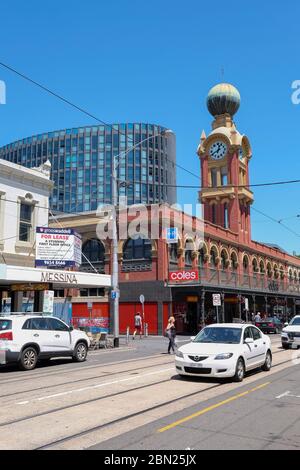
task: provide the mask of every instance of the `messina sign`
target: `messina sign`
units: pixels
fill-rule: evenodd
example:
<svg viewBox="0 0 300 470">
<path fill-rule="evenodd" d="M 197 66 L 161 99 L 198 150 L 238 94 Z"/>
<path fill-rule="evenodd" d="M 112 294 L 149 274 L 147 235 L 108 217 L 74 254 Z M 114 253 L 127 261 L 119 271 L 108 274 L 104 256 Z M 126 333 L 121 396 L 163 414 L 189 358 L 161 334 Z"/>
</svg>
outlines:
<svg viewBox="0 0 300 470">
<path fill-rule="evenodd" d="M 80 235 L 71 229 L 60 229 L 41 227 L 37 227 L 36 232 L 36 257 L 35 266 L 38 267 L 58 267 L 56 268 L 67 267 L 80 266 L 81 262 L 81 252 L 82 244 Z"/>
<path fill-rule="evenodd" d="M 197 270 L 192 270 L 190 271 L 180 271 L 170 272 L 169 275 L 169 281 L 178 283 L 189 282 L 198 281 L 199 279 L 199 275 Z"/>
</svg>

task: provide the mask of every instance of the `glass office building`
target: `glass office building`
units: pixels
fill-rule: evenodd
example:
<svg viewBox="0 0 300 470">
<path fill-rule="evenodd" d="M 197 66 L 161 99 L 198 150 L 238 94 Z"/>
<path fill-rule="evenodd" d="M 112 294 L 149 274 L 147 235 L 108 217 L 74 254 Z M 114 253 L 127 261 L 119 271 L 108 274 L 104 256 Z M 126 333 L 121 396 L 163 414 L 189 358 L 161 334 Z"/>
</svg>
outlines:
<svg viewBox="0 0 300 470">
<path fill-rule="evenodd" d="M 51 177 L 55 184 L 50 203 L 52 210 L 56 213 L 62 212 L 71 213 L 96 210 L 99 204 L 112 203 L 112 157 L 123 153 L 118 167 L 119 197 L 127 196 L 127 204 L 143 203 L 148 204 L 167 202 L 171 204 L 176 203 L 176 140 L 174 135 L 158 136 L 165 128 L 158 125 L 138 123 L 125 123 L 127 124 L 102 125 L 68 129 L 41 134 L 23 139 L 7 145 L 0 148 L 0 158 L 29 167 L 35 167 L 49 159 L 52 166 L 52 173 Z"/>
</svg>

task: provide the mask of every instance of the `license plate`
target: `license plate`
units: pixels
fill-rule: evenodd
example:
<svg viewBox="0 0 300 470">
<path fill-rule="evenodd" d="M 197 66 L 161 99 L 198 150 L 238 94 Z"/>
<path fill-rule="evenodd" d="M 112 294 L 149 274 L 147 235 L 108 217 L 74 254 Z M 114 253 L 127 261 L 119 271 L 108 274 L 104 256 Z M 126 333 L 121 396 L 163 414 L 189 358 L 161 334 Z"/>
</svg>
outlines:
<svg viewBox="0 0 300 470">
<path fill-rule="evenodd" d="M 260 325 L 263 327 L 267 327 L 269 325 L 265 324 Z"/>
<path fill-rule="evenodd" d="M 193 364 L 193 367 L 199 368 L 203 368 L 203 364 L 201 363 L 195 363 L 197 364 Z"/>
</svg>

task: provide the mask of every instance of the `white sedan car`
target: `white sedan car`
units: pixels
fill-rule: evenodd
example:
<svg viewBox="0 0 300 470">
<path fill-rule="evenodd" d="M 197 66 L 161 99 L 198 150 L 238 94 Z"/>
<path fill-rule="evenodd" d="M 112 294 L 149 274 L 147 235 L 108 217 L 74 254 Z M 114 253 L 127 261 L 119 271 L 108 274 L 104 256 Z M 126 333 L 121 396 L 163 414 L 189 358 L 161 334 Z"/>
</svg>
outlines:
<svg viewBox="0 0 300 470">
<path fill-rule="evenodd" d="M 240 382 L 243 381 L 246 371 L 262 367 L 263 371 L 270 371 L 272 364 L 272 360 L 271 343 L 270 338 L 254 326 L 245 324 L 216 324 L 205 327 L 195 338 L 191 338 L 192 342 L 179 348 L 176 353 L 175 361 L 176 369 L 179 375 L 184 376 L 199 376 L 223 378 L 233 377 L 234 381 Z"/>
</svg>

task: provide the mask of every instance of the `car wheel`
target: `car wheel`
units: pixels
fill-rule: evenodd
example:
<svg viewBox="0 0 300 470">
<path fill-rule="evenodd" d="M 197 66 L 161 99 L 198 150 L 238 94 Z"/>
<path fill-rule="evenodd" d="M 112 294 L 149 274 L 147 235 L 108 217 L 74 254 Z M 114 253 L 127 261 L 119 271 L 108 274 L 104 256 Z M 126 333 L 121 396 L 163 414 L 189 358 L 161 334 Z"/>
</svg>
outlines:
<svg viewBox="0 0 300 470">
<path fill-rule="evenodd" d="M 33 370 L 36 366 L 38 359 L 38 354 L 35 348 L 33 347 L 28 347 L 22 352 L 21 357 L 19 361 L 19 366 L 21 370 Z"/>
<path fill-rule="evenodd" d="M 77 344 L 74 350 L 73 356 L 73 360 L 76 362 L 83 362 L 85 361 L 87 357 L 88 349 L 86 344 L 82 342 L 81 342 Z"/>
<path fill-rule="evenodd" d="M 282 343 L 282 348 L 286 350 L 289 350 L 290 349 L 290 345 L 288 344 L 286 344 Z"/>
<path fill-rule="evenodd" d="M 265 371 L 270 371 L 272 366 L 272 355 L 270 351 L 267 351 L 265 362 L 263 366 L 262 365 L 262 370 Z"/>
<path fill-rule="evenodd" d="M 234 379 L 235 382 L 242 382 L 244 378 L 245 374 L 245 367 L 244 362 L 242 358 L 239 358 L 237 362 L 236 369 L 236 371 L 233 379 Z"/>
</svg>

